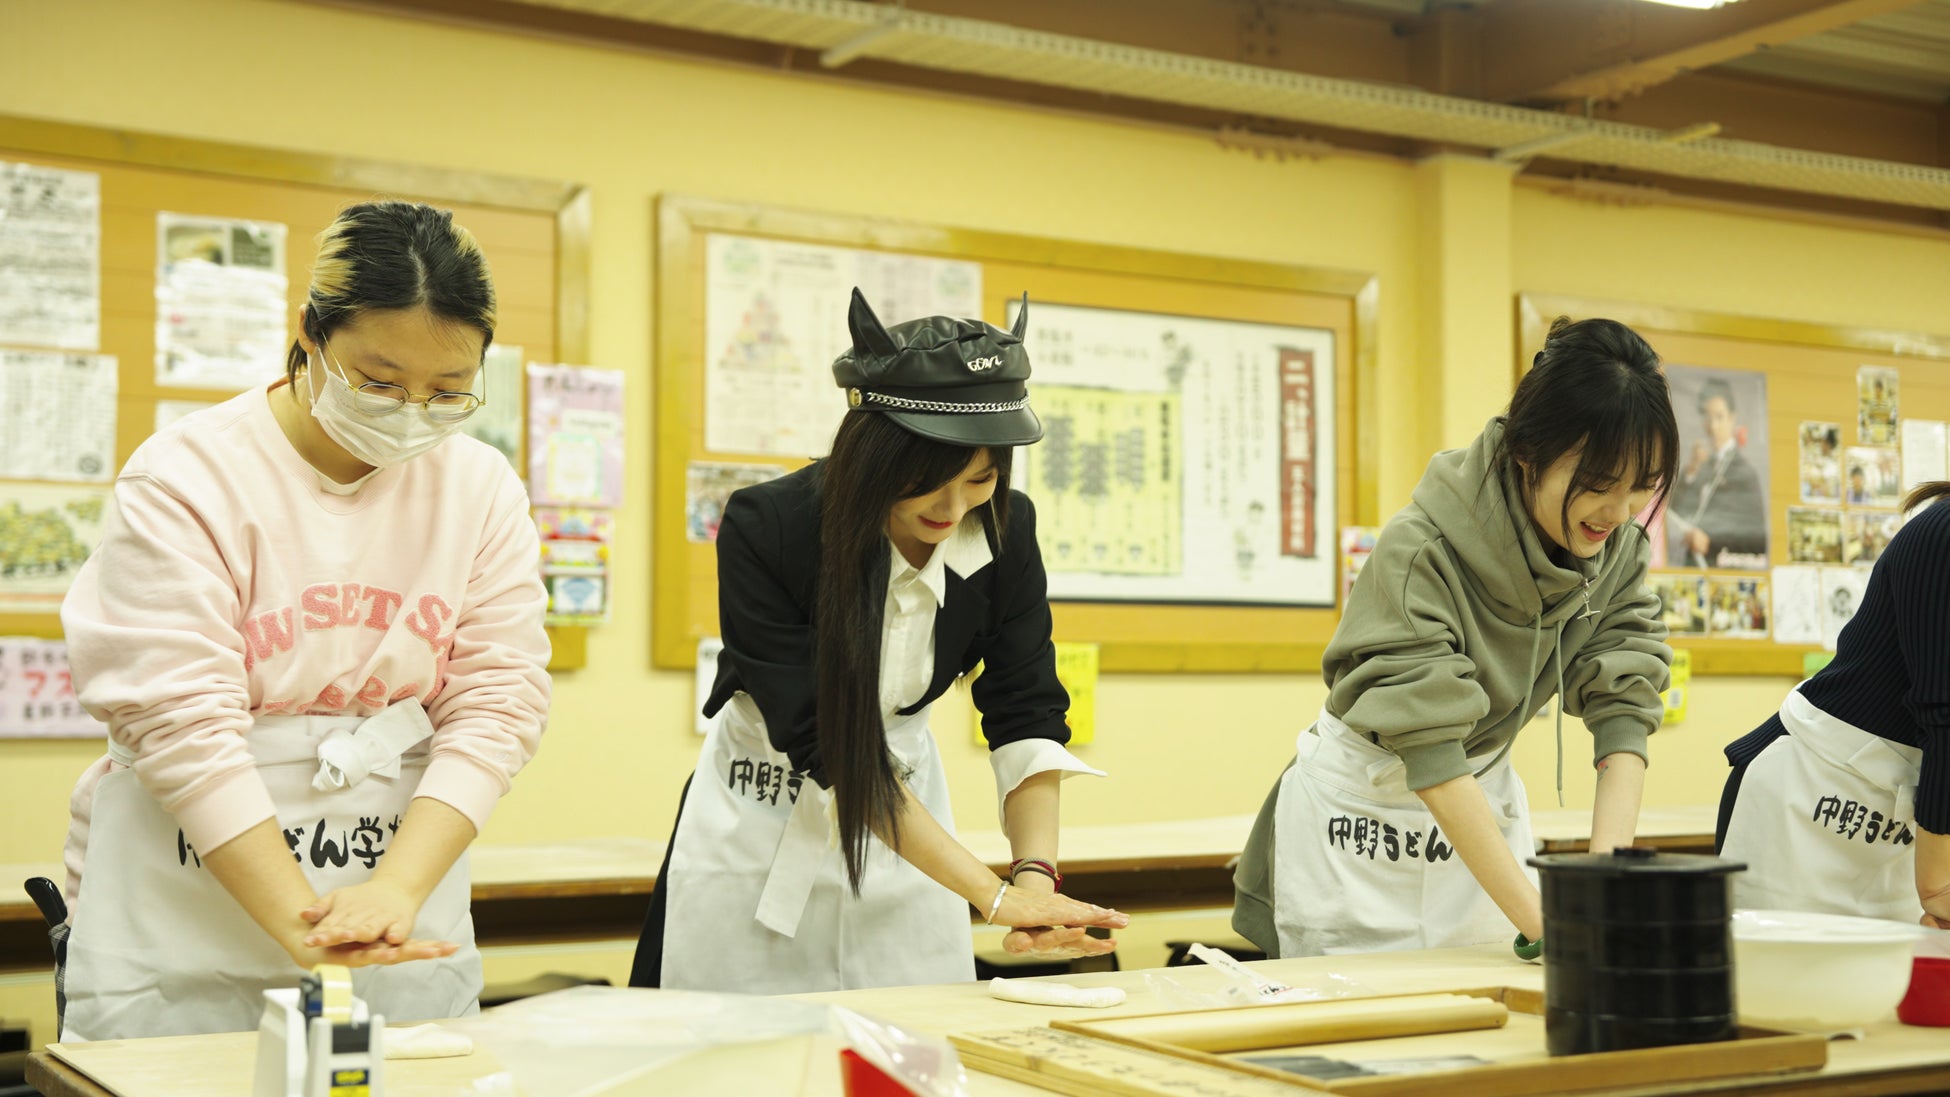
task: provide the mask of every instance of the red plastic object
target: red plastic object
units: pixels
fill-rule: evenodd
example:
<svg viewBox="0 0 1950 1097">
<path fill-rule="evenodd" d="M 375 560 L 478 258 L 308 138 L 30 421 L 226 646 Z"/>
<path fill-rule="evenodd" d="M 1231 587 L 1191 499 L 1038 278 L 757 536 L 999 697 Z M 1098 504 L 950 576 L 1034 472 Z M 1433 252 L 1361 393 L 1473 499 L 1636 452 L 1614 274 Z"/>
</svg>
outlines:
<svg viewBox="0 0 1950 1097">
<path fill-rule="evenodd" d="M 1950 958 L 1932 957 L 1917 957 L 1914 961 L 1912 978 L 1907 994 L 1897 1008 L 1898 1019 L 1906 1025 L 1950 1027 Z"/>
<path fill-rule="evenodd" d="M 841 1069 L 844 1093 L 849 1097 L 914 1097 L 913 1092 L 851 1049 L 846 1047 L 840 1051 Z"/>
</svg>

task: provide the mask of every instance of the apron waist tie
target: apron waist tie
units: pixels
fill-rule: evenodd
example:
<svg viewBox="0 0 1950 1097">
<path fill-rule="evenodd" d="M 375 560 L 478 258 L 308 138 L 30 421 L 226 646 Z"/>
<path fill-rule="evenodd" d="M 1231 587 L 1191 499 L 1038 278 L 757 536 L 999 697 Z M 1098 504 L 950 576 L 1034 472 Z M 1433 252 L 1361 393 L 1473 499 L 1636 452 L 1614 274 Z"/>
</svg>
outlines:
<svg viewBox="0 0 1950 1097">
<path fill-rule="evenodd" d="M 807 780 L 793 806 L 770 865 L 754 917 L 765 928 L 789 938 L 794 937 L 827 854 L 839 846 L 836 799 L 832 793 Z M 891 718 L 885 729 L 886 739 L 897 763 L 903 762 L 902 746 L 913 747 L 927 739 L 929 706 L 915 713 Z"/>
<path fill-rule="evenodd" d="M 308 723 L 322 722 L 330 728 L 315 748 L 320 767 L 310 786 L 322 792 L 352 787 L 374 774 L 394 779 L 400 775 L 402 756 L 432 736 L 434 730 L 422 704 L 414 698 L 395 703 L 371 717 L 264 716 L 255 719 L 253 731 L 289 725 L 299 728 Z M 106 754 L 114 765 L 133 769 L 137 760 L 134 750 L 112 736 L 106 742 Z M 285 761 L 293 743 L 286 742 L 272 748 L 272 761 Z M 261 765 L 265 760 L 265 751 L 253 748 Z"/>
<path fill-rule="evenodd" d="M 761 925 L 788 938 L 794 937 L 827 853 L 838 845 L 837 821 L 830 810 L 835 802 L 829 792 L 808 781 L 797 799 L 783 831 L 757 904 L 756 919 Z"/>
<path fill-rule="evenodd" d="M 400 773 L 402 755 L 433 735 L 434 730 L 424 708 L 417 700 L 407 699 L 392 705 L 352 727 L 336 727 L 318 745 L 319 769 L 311 783 L 315 790 L 323 792 L 355 786 L 372 774 L 395 779 Z"/>
</svg>

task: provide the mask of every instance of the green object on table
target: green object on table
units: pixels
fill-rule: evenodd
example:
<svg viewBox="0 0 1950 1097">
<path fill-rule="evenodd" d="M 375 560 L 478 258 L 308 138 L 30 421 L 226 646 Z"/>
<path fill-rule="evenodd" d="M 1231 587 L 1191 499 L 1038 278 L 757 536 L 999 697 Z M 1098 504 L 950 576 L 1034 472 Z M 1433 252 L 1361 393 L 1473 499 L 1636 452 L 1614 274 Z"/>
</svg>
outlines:
<svg viewBox="0 0 1950 1097">
<path fill-rule="evenodd" d="M 1534 941 L 1527 939 L 1523 933 L 1519 932 L 1513 943 L 1513 947 L 1515 954 L 1518 958 L 1527 962 L 1540 962 L 1543 952 L 1543 940 L 1540 938 Z"/>
</svg>

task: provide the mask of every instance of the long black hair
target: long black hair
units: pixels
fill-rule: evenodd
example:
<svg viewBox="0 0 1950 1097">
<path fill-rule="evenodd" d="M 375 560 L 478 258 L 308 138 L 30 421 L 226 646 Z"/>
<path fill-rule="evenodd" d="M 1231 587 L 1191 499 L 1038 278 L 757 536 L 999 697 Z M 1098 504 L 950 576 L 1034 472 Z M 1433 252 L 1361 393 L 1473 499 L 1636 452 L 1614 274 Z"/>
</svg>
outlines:
<svg viewBox="0 0 1950 1097">
<path fill-rule="evenodd" d="M 851 886 L 858 894 L 870 834 L 878 831 L 889 846 L 897 846 L 902 794 L 887 747 L 879 690 L 881 645 L 890 556 L 887 528 L 893 506 L 901 500 L 931 493 L 958 477 L 982 450 L 932 440 L 908 431 L 877 412 L 854 410 L 844 416 L 822 474 L 815 666 L 817 689 L 816 723 L 820 752 L 835 796 L 841 845 Z M 997 476 L 994 496 L 980 514 L 998 550 L 1007 520 L 1012 448 L 988 449 Z"/>
<path fill-rule="evenodd" d="M 1629 469 L 1635 487 L 1657 485 L 1651 510 L 1663 504 L 1670 490 L 1679 455 L 1678 430 L 1659 356 L 1642 337 L 1620 322 L 1596 318 L 1575 322 L 1560 316 L 1553 324 L 1530 369 L 1520 381 L 1504 416 L 1493 469 L 1523 485 L 1527 497 L 1547 470 L 1566 454 L 1579 449 L 1579 459 L 1563 501 L 1560 523 L 1568 530 L 1570 501 L 1579 493 L 1605 490 L 1622 469 Z"/>
</svg>

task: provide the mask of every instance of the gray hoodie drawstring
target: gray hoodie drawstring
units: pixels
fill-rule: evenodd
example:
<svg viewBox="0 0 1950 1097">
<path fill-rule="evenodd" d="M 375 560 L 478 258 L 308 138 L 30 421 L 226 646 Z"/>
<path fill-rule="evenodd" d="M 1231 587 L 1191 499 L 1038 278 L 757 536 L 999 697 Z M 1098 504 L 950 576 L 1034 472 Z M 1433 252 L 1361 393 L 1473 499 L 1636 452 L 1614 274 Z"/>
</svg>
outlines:
<svg viewBox="0 0 1950 1097">
<path fill-rule="evenodd" d="M 1553 647 L 1553 660 L 1556 672 L 1557 696 L 1555 707 L 1556 713 L 1556 789 L 1560 808 L 1564 808 L 1564 759 L 1562 733 L 1562 721 L 1565 705 L 1565 696 L 1561 646 L 1564 623 L 1561 619 L 1556 626 Z"/>
<path fill-rule="evenodd" d="M 1561 620 L 1555 627 L 1552 651 L 1552 660 L 1557 686 L 1557 695 L 1555 703 L 1556 765 L 1556 789 L 1560 808 L 1564 807 L 1562 721 L 1564 702 L 1564 689 L 1561 646 L 1563 624 Z M 1532 628 L 1533 642 L 1526 682 L 1534 682 L 1538 660 L 1538 646 L 1544 625 L 1541 610 L 1535 617 Z"/>
</svg>

